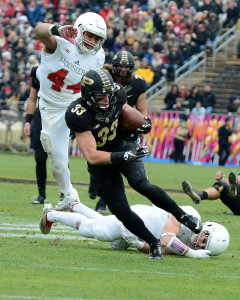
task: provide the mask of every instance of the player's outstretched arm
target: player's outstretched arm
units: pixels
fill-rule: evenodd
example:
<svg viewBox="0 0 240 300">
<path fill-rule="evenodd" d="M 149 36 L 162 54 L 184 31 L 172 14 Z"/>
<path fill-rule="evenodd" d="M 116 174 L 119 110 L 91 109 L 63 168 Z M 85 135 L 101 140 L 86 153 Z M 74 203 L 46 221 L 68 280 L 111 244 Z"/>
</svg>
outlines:
<svg viewBox="0 0 240 300">
<path fill-rule="evenodd" d="M 30 136 L 31 132 L 31 125 L 30 125 L 33 118 L 33 116 L 35 112 L 36 106 L 36 102 L 38 90 L 32 87 L 31 86 L 30 93 L 28 101 L 26 111 L 26 116 L 24 128 L 24 133 L 26 136 Z"/>
<path fill-rule="evenodd" d="M 135 151 L 109 152 L 97 150 L 97 147 L 96 142 L 91 132 L 92 131 L 86 131 L 82 133 L 80 133 L 76 132 L 76 137 L 78 146 L 83 155 L 89 164 L 105 164 L 118 163 L 122 161 L 137 161 L 148 153 L 148 150 L 145 148 L 139 148 Z"/>
</svg>

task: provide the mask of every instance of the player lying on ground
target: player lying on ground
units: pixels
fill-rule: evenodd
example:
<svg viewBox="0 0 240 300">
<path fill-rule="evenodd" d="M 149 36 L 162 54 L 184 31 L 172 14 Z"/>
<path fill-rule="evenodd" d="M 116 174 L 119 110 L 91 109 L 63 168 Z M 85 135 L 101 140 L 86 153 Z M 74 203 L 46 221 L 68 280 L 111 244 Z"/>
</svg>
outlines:
<svg viewBox="0 0 240 300">
<path fill-rule="evenodd" d="M 147 227 L 154 236 L 161 239 L 163 254 L 174 254 L 194 258 L 207 258 L 211 255 L 218 255 L 224 252 L 227 248 L 229 244 L 229 234 L 226 228 L 219 224 L 212 222 L 207 222 L 203 223 L 203 228 L 200 234 L 195 234 L 188 228 L 179 222 L 169 213 L 155 206 L 143 205 L 131 205 L 132 210 L 141 217 Z M 70 205 L 69 208 L 73 212 L 63 212 L 55 211 L 51 204 L 45 204 L 40 224 L 40 229 L 43 234 L 48 234 L 51 230 L 53 222 L 60 222 L 77 229 L 82 236 L 89 238 L 94 238 L 101 241 L 110 242 L 113 249 L 126 249 L 131 246 L 136 248 L 142 252 L 149 252 L 149 245 L 145 242 L 138 239 L 136 235 L 132 234 L 114 215 L 104 216 L 100 215 L 95 219 L 90 219 L 79 213 L 79 204 Z M 191 206 L 183 206 L 182 209 L 188 213 L 200 219 L 199 213 Z"/>
<path fill-rule="evenodd" d="M 213 186 L 203 191 L 198 191 L 187 181 L 183 181 L 182 184 L 183 191 L 196 203 L 199 204 L 203 200 L 215 200 L 220 199 L 230 209 L 232 213 L 236 215 L 240 215 L 240 195 L 239 190 L 240 176 L 236 177 L 235 173 L 231 172 L 229 174 L 229 178 L 225 179 L 222 171 L 218 171 L 216 174 L 215 179 L 218 181 L 213 184 Z"/>
</svg>

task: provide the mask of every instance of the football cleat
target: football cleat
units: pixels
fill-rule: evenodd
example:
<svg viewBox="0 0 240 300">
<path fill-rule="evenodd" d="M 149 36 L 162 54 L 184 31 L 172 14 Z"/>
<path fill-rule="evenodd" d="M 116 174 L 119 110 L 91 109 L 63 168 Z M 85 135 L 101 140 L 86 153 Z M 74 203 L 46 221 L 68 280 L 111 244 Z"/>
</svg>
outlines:
<svg viewBox="0 0 240 300">
<path fill-rule="evenodd" d="M 229 175 L 229 182 L 230 184 L 229 195 L 232 199 L 233 198 L 237 197 L 237 178 L 234 172 L 230 172 Z"/>
<path fill-rule="evenodd" d="M 154 243 L 149 245 L 150 247 L 149 254 L 148 258 L 151 259 L 162 259 L 161 248 L 161 244 L 159 239 L 158 243 Z"/>
<path fill-rule="evenodd" d="M 55 206 L 55 210 L 60 211 L 72 210 L 73 205 L 77 204 L 81 203 L 80 202 L 77 190 L 73 188 L 71 193 L 64 195 L 63 200 L 58 202 L 59 203 Z"/>
<path fill-rule="evenodd" d="M 185 193 L 192 199 L 194 203 L 199 204 L 201 202 L 201 198 L 193 186 L 187 181 L 183 181 L 182 184 L 182 188 L 184 192 Z"/>
<path fill-rule="evenodd" d="M 39 226 L 42 233 L 44 234 L 48 234 L 51 230 L 51 229 L 53 222 L 48 221 L 47 218 L 47 213 L 53 209 L 53 207 L 51 203 L 47 204 L 44 204 L 43 212 L 42 215 Z"/>
<path fill-rule="evenodd" d="M 98 197 L 97 192 L 93 184 L 90 182 L 88 189 L 88 192 L 89 196 L 92 200 L 96 199 L 97 195 Z"/>
<path fill-rule="evenodd" d="M 187 215 L 187 214 L 182 217 L 180 222 L 187 227 L 192 231 L 197 234 L 201 232 L 203 226 L 201 221 L 198 218 L 191 215 Z"/>
<path fill-rule="evenodd" d="M 35 200 L 30 203 L 32 204 L 44 204 L 46 201 L 45 197 L 44 197 L 40 195 L 38 197 L 37 196 Z"/>
</svg>

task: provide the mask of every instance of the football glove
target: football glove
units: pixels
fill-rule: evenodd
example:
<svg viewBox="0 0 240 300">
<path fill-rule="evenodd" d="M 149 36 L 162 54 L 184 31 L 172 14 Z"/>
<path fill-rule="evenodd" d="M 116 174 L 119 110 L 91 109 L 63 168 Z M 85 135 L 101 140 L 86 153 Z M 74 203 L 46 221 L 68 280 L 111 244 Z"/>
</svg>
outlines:
<svg viewBox="0 0 240 300">
<path fill-rule="evenodd" d="M 124 153 L 124 160 L 127 161 L 140 161 L 141 158 L 145 156 L 145 155 L 149 153 L 149 152 L 146 147 L 141 147 L 137 149 L 135 150 L 137 151 L 128 151 Z"/>
<path fill-rule="evenodd" d="M 149 152 L 147 149 L 147 147 L 139 147 L 134 151 L 118 152 L 112 152 L 111 155 L 111 161 L 114 165 L 114 163 L 118 163 L 124 161 L 141 161 L 141 158 L 145 156 L 145 155 L 149 153 Z"/>
<path fill-rule="evenodd" d="M 54 35 L 59 36 L 67 40 L 72 43 L 72 44 L 77 45 L 76 41 L 73 39 L 77 36 L 78 32 L 76 28 L 75 28 L 71 25 L 59 26 L 61 25 L 55 25 L 51 27 L 50 28 L 49 33 L 50 35 Z"/>
<path fill-rule="evenodd" d="M 149 118 L 145 116 L 144 119 L 147 120 L 148 124 L 144 125 L 143 125 L 139 128 L 135 131 L 143 134 L 146 134 L 150 132 L 152 127 L 152 123 L 150 119 Z"/>
</svg>

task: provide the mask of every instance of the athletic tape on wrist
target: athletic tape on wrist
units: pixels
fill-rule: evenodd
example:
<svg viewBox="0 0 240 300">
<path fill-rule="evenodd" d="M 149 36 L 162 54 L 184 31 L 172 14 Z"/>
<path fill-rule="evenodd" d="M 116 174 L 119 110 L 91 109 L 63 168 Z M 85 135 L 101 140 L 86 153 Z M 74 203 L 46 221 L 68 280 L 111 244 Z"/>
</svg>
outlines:
<svg viewBox="0 0 240 300">
<path fill-rule="evenodd" d="M 184 255 L 188 247 L 177 238 L 176 237 L 172 237 L 168 243 L 166 247 L 167 250 L 175 254 L 180 255 Z"/>
</svg>

